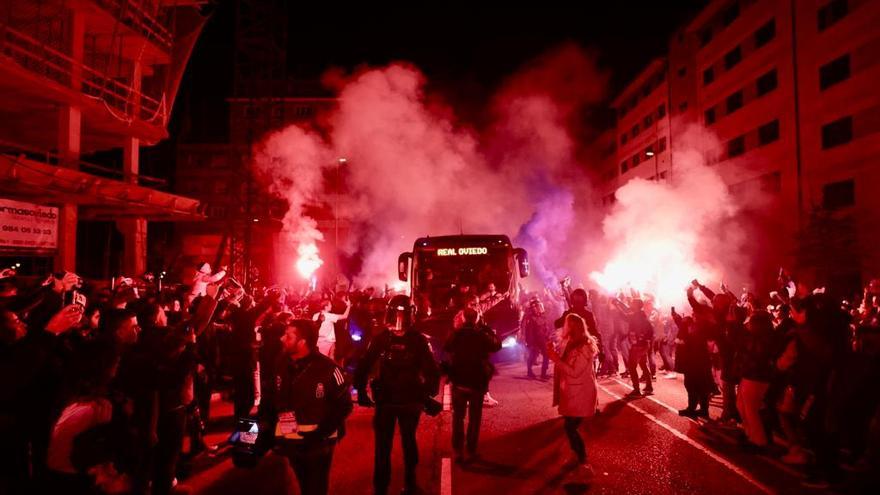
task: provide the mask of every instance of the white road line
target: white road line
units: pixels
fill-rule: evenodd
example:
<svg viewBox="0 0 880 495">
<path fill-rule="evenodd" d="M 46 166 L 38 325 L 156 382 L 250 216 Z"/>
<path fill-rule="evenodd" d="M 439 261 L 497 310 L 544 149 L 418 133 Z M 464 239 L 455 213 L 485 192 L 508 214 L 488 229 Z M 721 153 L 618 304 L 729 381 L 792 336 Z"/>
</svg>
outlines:
<svg viewBox="0 0 880 495">
<path fill-rule="evenodd" d="M 663 402 L 656 399 L 652 396 L 647 396 L 646 398 L 651 401 L 665 408 L 674 413 L 678 414 L 678 410 L 671 406 Z M 624 382 L 617 378 L 613 378 L 614 381 L 632 390 L 633 388 L 631 385 Z M 690 418 L 692 422 L 698 423 L 697 421 Z"/>
<path fill-rule="evenodd" d="M 643 415 L 654 423 L 668 431 L 678 438 L 688 443 L 741 477 L 764 493 L 771 494 L 775 493 L 772 489 L 757 480 L 740 468 L 712 451 L 700 443 L 694 440 L 656 417 L 650 413 L 630 402 L 625 404 Z M 612 397 L 618 400 L 624 400 L 621 396 L 611 391 L 604 386 L 599 385 L 599 388 Z"/>
<path fill-rule="evenodd" d="M 803 478 L 803 474 L 796 470 L 774 459 L 758 453 L 757 457 L 792 476 L 798 478 Z M 678 414 L 678 410 L 653 396 L 646 396 L 647 399 L 659 405 L 676 414 Z M 631 390 L 633 389 L 632 386 L 616 378 L 613 379 L 613 380 Z M 692 418 L 686 418 L 690 421 L 697 424 L 701 425 L 704 424 Z M 718 433 L 722 436 L 729 440 L 733 441 L 734 439 L 729 436 L 722 433 Z"/>
<path fill-rule="evenodd" d="M 446 383 L 443 388 L 443 411 L 450 411 L 451 407 L 451 383 Z"/>
<path fill-rule="evenodd" d="M 451 458 L 445 456 L 441 461 L 441 470 L 440 495 L 452 495 L 452 467 Z"/>
</svg>

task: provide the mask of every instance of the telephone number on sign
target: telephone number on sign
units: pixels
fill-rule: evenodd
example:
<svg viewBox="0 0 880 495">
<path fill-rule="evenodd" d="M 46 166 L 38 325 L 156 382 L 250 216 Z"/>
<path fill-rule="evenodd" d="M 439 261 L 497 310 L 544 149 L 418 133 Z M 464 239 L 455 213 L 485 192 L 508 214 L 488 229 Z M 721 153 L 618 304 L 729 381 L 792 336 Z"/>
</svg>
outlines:
<svg viewBox="0 0 880 495">
<path fill-rule="evenodd" d="M 49 229 L 45 229 L 26 227 L 20 227 L 12 225 L 2 225 L 2 232 L 15 232 L 27 234 L 29 233 L 41 235 L 51 235 L 53 230 Z"/>
</svg>

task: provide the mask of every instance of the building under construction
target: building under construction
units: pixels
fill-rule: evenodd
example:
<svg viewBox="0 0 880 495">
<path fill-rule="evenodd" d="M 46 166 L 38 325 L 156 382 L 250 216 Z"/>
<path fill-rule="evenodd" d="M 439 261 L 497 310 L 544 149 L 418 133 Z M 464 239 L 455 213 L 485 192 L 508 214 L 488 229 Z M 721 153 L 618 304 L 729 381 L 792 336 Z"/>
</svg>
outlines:
<svg viewBox="0 0 880 495">
<path fill-rule="evenodd" d="M 163 191 L 165 182 L 140 174 L 140 147 L 154 145 L 168 136 L 167 126 L 177 90 L 193 46 L 205 21 L 199 0 L 4 0 L 0 6 L 0 228 L 0 263 L 22 262 L 24 271 L 76 270 L 85 258 L 115 257 L 120 263 L 103 271 L 105 275 L 142 273 L 146 268 L 146 239 L 149 221 L 193 221 L 203 217 L 198 201 Z M 90 222 L 110 222 L 122 240 L 120 244 L 96 253 L 83 225 Z M 114 163 L 93 164 L 83 158 L 110 150 L 122 156 Z M 78 260 L 77 246 L 90 246 Z"/>
</svg>

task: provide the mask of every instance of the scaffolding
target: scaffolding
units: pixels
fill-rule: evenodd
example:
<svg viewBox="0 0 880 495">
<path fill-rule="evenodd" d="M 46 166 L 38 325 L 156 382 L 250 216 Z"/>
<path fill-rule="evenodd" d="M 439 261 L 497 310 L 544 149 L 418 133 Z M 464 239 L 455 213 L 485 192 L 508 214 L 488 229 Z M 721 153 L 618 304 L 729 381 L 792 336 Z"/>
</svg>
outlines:
<svg viewBox="0 0 880 495">
<path fill-rule="evenodd" d="M 236 278 L 249 286 L 259 283 L 260 275 L 253 261 L 252 254 L 253 233 L 255 220 L 264 213 L 255 208 L 255 198 L 259 193 L 251 163 L 253 147 L 261 137 L 260 132 L 271 128 L 273 117 L 277 119 L 280 113 L 283 121 L 284 104 L 278 89 L 286 79 L 287 33 L 287 2 L 283 0 L 236 0 L 234 70 L 234 98 L 249 100 L 245 114 L 247 131 L 244 143 L 240 143 L 246 151 L 242 157 L 239 146 L 232 146 L 235 155 L 230 162 L 241 164 L 230 177 L 231 182 L 228 188 L 232 195 L 227 231 L 221 243 L 220 251 L 229 251 L 229 268 Z"/>
</svg>

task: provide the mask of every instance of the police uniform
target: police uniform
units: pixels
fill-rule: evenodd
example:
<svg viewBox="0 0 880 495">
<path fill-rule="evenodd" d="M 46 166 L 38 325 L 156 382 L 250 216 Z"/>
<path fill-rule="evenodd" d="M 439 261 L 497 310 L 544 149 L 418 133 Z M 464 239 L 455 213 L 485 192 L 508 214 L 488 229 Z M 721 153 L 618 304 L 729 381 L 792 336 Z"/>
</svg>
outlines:
<svg viewBox="0 0 880 495">
<path fill-rule="evenodd" d="M 295 360 L 286 355 L 282 356 L 283 362 L 279 363 L 274 407 L 277 420 L 275 431 L 277 451 L 288 458 L 299 482 L 302 495 L 327 494 L 332 456 L 336 442 L 344 433 L 344 421 L 352 410 L 349 386 L 341 369 L 329 358 L 313 350 L 307 357 Z"/>
<path fill-rule="evenodd" d="M 405 493 L 417 491 L 416 466 L 418 462 L 418 449 L 416 441 L 416 431 L 421 413 L 425 406 L 426 399 L 437 394 L 439 387 L 439 372 L 425 337 L 411 328 L 411 318 L 405 324 L 406 332 L 397 336 L 389 329 L 373 339 L 355 374 L 355 386 L 358 391 L 359 402 L 365 402 L 367 380 L 374 368 L 378 367 L 378 374 L 371 384 L 376 409 L 373 422 L 375 437 L 374 489 L 376 494 L 386 494 L 390 483 L 391 473 L 390 461 L 395 425 L 399 424 L 403 448 L 405 469 Z M 393 298 L 390 307 L 396 304 Z M 410 305 L 408 301 L 400 304 Z"/>
</svg>

